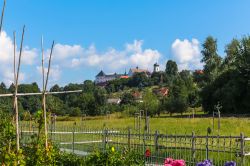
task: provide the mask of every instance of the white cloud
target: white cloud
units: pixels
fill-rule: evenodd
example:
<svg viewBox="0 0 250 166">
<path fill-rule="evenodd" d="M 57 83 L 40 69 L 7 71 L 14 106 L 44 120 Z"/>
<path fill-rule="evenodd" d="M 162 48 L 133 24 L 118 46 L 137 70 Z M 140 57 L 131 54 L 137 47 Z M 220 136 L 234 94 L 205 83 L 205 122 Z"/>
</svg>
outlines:
<svg viewBox="0 0 250 166">
<path fill-rule="evenodd" d="M 11 38 L 8 36 L 7 36 L 6 32 L 2 31 L 4 32 L 1 32 L 0 37 L 0 62 L 1 64 L 5 64 L 8 63 L 8 64 L 12 61 L 13 57 L 13 44 Z"/>
<path fill-rule="evenodd" d="M 53 65 L 55 66 L 51 66 L 49 76 L 49 84 L 52 84 L 59 80 L 60 80 L 61 74 L 61 70 L 59 66 L 60 65 Z M 36 68 L 38 73 L 42 76 L 42 66 L 37 66 Z M 47 74 L 48 68 L 45 67 L 44 70 L 45 74 L 45 78 L 46 80 L 46 76 Z"/>
<path fill-rule="evenodd" d="M 83 52 L 83 48 L 79 45 L 74 45 L 72 46 L 68 45 L 56 44 L 53 51 L 53 60 L 54 60 L 58 61 L 67 59 L 72 58 L 78 56 Z"/>
<path fill-rule="evenodd" d="M 200 47 L 199 42 L 197 39 L 193 39 L 190 41 L 186 39 L 183 40 L 183 41 L 179 39 L 176 39 L 173 43 L 171 47 L 172 52 L 174 60 L 177 62 L 179 69 L 179 70 L 188 69 L 190 69 L 189 70 L 202 68 L 202 65 L 204 65 L 200 62 L 201 58 Z"/>
<path fill-rule="evenodd" d="M 7 68 L 7 70 L 3 70 L 1 73 L 2 78 L 3 76 L 3 81 L 7 86 L 8 84 L 8 86 L 12 84 L 14 79 L 12 78 L 14 78 L 14 74 L 12 70 L 11 72 L 11 69 Z M 26 73 L 20 72 L 19 75 L 19 83 L 25 80 L 26 75 L 24 74 Z"/>
<path fill-rule="evenodd" d="M 123 49 L 110 48 L 102 52 L 98 51 L 93 44 L 88 47 L 84 47 L 76 44 L 75 45 L 61 44 L 59 43 L 55 45 L 52 57 L 52 64 L 50 76 L 50 84 L 59 82 L 64 71 L 69 70 L 73 70 L 76 68 L 84 70 L 102 69 L 106 72 L 117 72 L 124 71 L 125 67 L 128 70 L 133 67 L 139 66 L 140 68 L 152 70 L 154 62 L 165 61 L 161 54 L 158 50 L 150 48 L 143 48 L 143 40 L 134 40 L 133 42 L 125 44 Z M 172 46 L 172 51 L 175 59 L 181 68 L 192 68 L 200 65 L 200 56 L 199 43 L 197 39 L 193 39 L 192 41 L 176 39 Z M 41 72 L 40 48 L 30 48 L 26 46 L 23 50 L 22 62 L 20 80 L 27 82 L 28 81 L 36 81 L 40 82 Z M 13 40 L 3 31 L 0 38 L 0 78 L 9 85 L 13 79 Z M 50 49 L 45 49 L 45 66 L 47 66 Z M 31 71 L 36 71 L 39 73 L 38 77 Z M 68 82 L 67 77 L 66 75 L 64 82 Z M 160 67 L 164 70 L 165 64 Z M 16 51 L 16 55 L 18 55 L 20 51 Z M 25 65 L 29 65 L 28 69 Z M 34 79 L 36 80 L 29 80 Z"/>
<path fill-rule="evenodd" d="M 28 48 L 30 47 L 25 47 L 22 54 L 22 63 L 25 65 L 32 65 L 36 63 L 37 58 L 39 54 L 38 50 L 36 48 L 30 49 Z"/>
<path fill-rule="evenodd" d="M 5 31 L 2 31 L 0 35 L 0 76 L 4 82 L 8 85 L 10 85 L 13 81 L 13 61 L 14 49 L 14 45 L 12 40 L 7 34 Z M 28 47 L 24 47 L 23 50 L 21 65 L 33 65 L 35 62 L 36 58 L 38 55 L 37 49 L 31 49 Z M 24 76 L 27 74 L 20 72 L 19 82 L 24 81 L 26 77 Z M 16 56 L 17 58 L 19 54 L 19 50 L 16 49 Z"/>
<path fill-rule="evenodd" d="M 140 53 L 142 52 L 142 48 L 143 42 L 142 40 L 134 40 L 134 43 L 131 44 L 129 43 L 126 44 L 126 50 L 129 51 L 133 52 Z"/>
<path fill-rule="evenodd" d="M 99 53 L 96 49 L 94 45 L 91 45 L 89 48 L 85 49 L 84 48 L 78 49 L 77 56 L 75 56 L 70 60 L 70 64 L 66 64 L 68 63 L 68 59 L 66 57 L 63 63 L 65 66 L 69 66 L 73 68 L 83 66 L 94 67 L 112 72 L 123 69 L 137 66 L 137 65 L 142 68 L 151 69 L 152 69 L 153 63 L 157 62 L 161 57 L 161 55 L 157 50 L 149 49 L 142 49 L 142 47 L 143 41 L 139 41 L 135 40 L 132 44 L 126 44 L 124 50 L 117 50 L 113 48 L 108 49 L 107 51 L 103 53 Z M 64 47 L 61 47 L 60 53 L 61 52 L 63 52 Z M 74 54 L 72 53 L 68 53 L 72 55 Z"/>
</svg>

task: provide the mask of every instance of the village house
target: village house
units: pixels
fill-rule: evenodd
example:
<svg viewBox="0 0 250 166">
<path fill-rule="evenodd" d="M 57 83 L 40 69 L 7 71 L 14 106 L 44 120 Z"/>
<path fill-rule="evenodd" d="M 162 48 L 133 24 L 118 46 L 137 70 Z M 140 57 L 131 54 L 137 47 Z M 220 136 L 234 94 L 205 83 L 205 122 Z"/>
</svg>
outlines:
<svg viewBox="0 0 250 166">
<path fill-rule="evenodd" d="M 148 70 L 144 69 L 140 69 L 138 66 L 135 68 L 130 68 L 129 72 L 127 75 L 126 70 L 124 74 L 116 74 L 118 73 L 110 74 L 105 74 L 102 70 L 97 74 L 95 78 L 95 82 L 97 85 L 104 86 L 108 83 L 106 82 L 113 80 L 121 78 L 126 79 L 133 76 L 134 74 L 139 73 L 144 73 L 149 77 L 150 77 L 152 73 Z M 153 67 L 154 67 L 153 69 L 153 73 L 156 72 L 160 72 L 159 64 L 155 63 Z"/>
<path fill-rule="evenodd" d="M 164 97 L 168 95 L 169 91 L 170 90 L 166 87 L 161 87 L 163 88 L 159 88 L 153 89 L 153 93 L 157 95 L 158 96 Z"/>
<path fill-rule="evenodd" d="M 113 104 L 118 105 L 120 104 L 121 100 L 120 98 L 110 98 L 108 99 L 107 100 L 108 105 L 109 104 Z"/>
<path fill-rule="evenodd" d="M 101 70 L 96 76 L 95 83 L 98 85 L 103 85 L 107 83 L 109 81 L 120 78 L 128 78 L 127 73 L 126 75 L 126 71 L 124 74 L 116 74 L 118 73 L 110 74 L 106 74 Z"/>
<path fill-rule="evenodd" d="M 138 66 L 135 68 L 131 68 L 129 71 L 128 76 L 131 77 L 135 74 L 138 73 L 144 73 L 148 76 L 152 75 L 151 74 L 148 70 L 144 69 L 140 69 Z"/>
</svg>

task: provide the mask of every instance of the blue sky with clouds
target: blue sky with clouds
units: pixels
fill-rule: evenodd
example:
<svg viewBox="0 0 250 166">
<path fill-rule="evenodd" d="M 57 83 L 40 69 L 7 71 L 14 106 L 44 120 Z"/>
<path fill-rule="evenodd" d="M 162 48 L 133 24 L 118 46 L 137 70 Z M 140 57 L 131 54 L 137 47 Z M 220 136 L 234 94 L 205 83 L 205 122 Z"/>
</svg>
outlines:
<svg viewBox="0 0 250 166">
<path fill-rule="evenodd" d="M 57 42 L 54 54 L 50 84 L 58 83 L 64 85 L 70 82 L 81 82 L 86 79 L 93 79 L 97 72 L 102 69 L 107 73 L 114 72 L 122 72 L 126 69 L 137 66 L 151 70 L 153 62 L 159 62 L 164 70 L 165 62 L 169 59 L 175 59 L 181 69 L 192 69 L 201 68 L 200 55 L 201 44 L 209 34 L 218 39 L 218 51 L 222 57 L 224 53 L 224 47 L 234 37 L 238 38 L 249 34 L 250 24 L 248 20 L 250 17 L 250 0 L 191 0 L 187 1 L 181 0 L 52 0 L 7 0 L 4 22 L 4 31 L 1 35 L 0 39 L 0 81 L 5 81 L 8 85 L 12 80 L 12 34 L 14 30 L 17 31 L 17 42 L 20 43 L 21 30 L 23 25 L 26 24 L 25 47 L 21 78 L 23 82 L 29 83 L 34 81 L 41 82 L 40 68 L 40 41 L 41 35 L 43 35 L 47 54 L 53 39 Z"/>
</svg>

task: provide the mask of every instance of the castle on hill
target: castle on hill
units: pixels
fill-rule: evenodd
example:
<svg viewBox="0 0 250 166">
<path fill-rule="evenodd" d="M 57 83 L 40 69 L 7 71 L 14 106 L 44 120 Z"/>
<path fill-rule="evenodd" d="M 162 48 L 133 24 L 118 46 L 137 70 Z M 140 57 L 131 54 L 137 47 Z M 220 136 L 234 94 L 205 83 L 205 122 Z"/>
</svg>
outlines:
<svg viewBox="0 0 250 166">
<path fill-rule="evenodd" d="M 95 79 L 95 83 L 98 85 L 103 85 L 103 86 L 107 84 L 107 82 L 113 80 L 121 78 L 126 79 L 133 76 L 136 73 L 144 73 L 148 76 L 150 77 L 152 73 L 148 70 L 144 69 L 140 69 L 138 66 L 135 68 L 130 68 L 129 72 L 128 73 L 127 75 L 126 70 L 124 74 L 116 74 L 118 73 L 110 74 L 105 74 L 102 70 L 96 75 Z M 155 63 L 153 67 L 153 72 L 160 72 L 159 64 Z"/>
</svg>

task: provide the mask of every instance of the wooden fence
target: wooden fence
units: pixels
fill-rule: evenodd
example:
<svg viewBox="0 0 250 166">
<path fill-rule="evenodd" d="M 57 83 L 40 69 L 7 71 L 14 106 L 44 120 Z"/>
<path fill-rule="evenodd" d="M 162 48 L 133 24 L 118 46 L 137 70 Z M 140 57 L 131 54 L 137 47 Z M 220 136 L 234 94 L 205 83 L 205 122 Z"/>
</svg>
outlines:
<svg viewBox="0 0 250 166">
<path fill-rule="evenodd" d="M 249 154 L 250 156 L 250 138 L 245 137 L 243 133 L 242 133 L 237 136 L 224 136 L 218 135 L 214 136 L 208 135 L 196 135 L 194 133 L 178 135 L 178 134 L 171 135 L 160 133 L 157 130 L 153 133 L 139 133 L 131 129 L 119 130 L 103 128 L 99 129 L 82 129 L 72 128 L 71 130 L 63 131 L 50 130 L 49 137 L 53 142 L 59 146 L 61 150 L 74 153 L 80 155 L 87 155 L 95 150 L 100 150 L 105 151 L 107 148 L 114 147 L 118 150 L 123 150 L 124 148 L 128 150 L 134 150 L 144 155 L 146 151 L 150 151 L 150 156 L 145 157 L 146 162 L 149 164 L 163 164 L 165 158 L 170 157 L 176 159 L 182 159 L 186 161 L 187 165 L 194 165 L 198 162 L 208 159 L 212 160 L 215 166 L 223 165 L 227 161 L 235 161 L 240 166 L 246 166 L 250 165 Z M 22 142 L 27 142 L 31 140 L 31 135 L 36 134 L 37 130 L 33 126 L 33 130 L 29 131 L 22 130 L 21 133 Z"/>
</svg>

